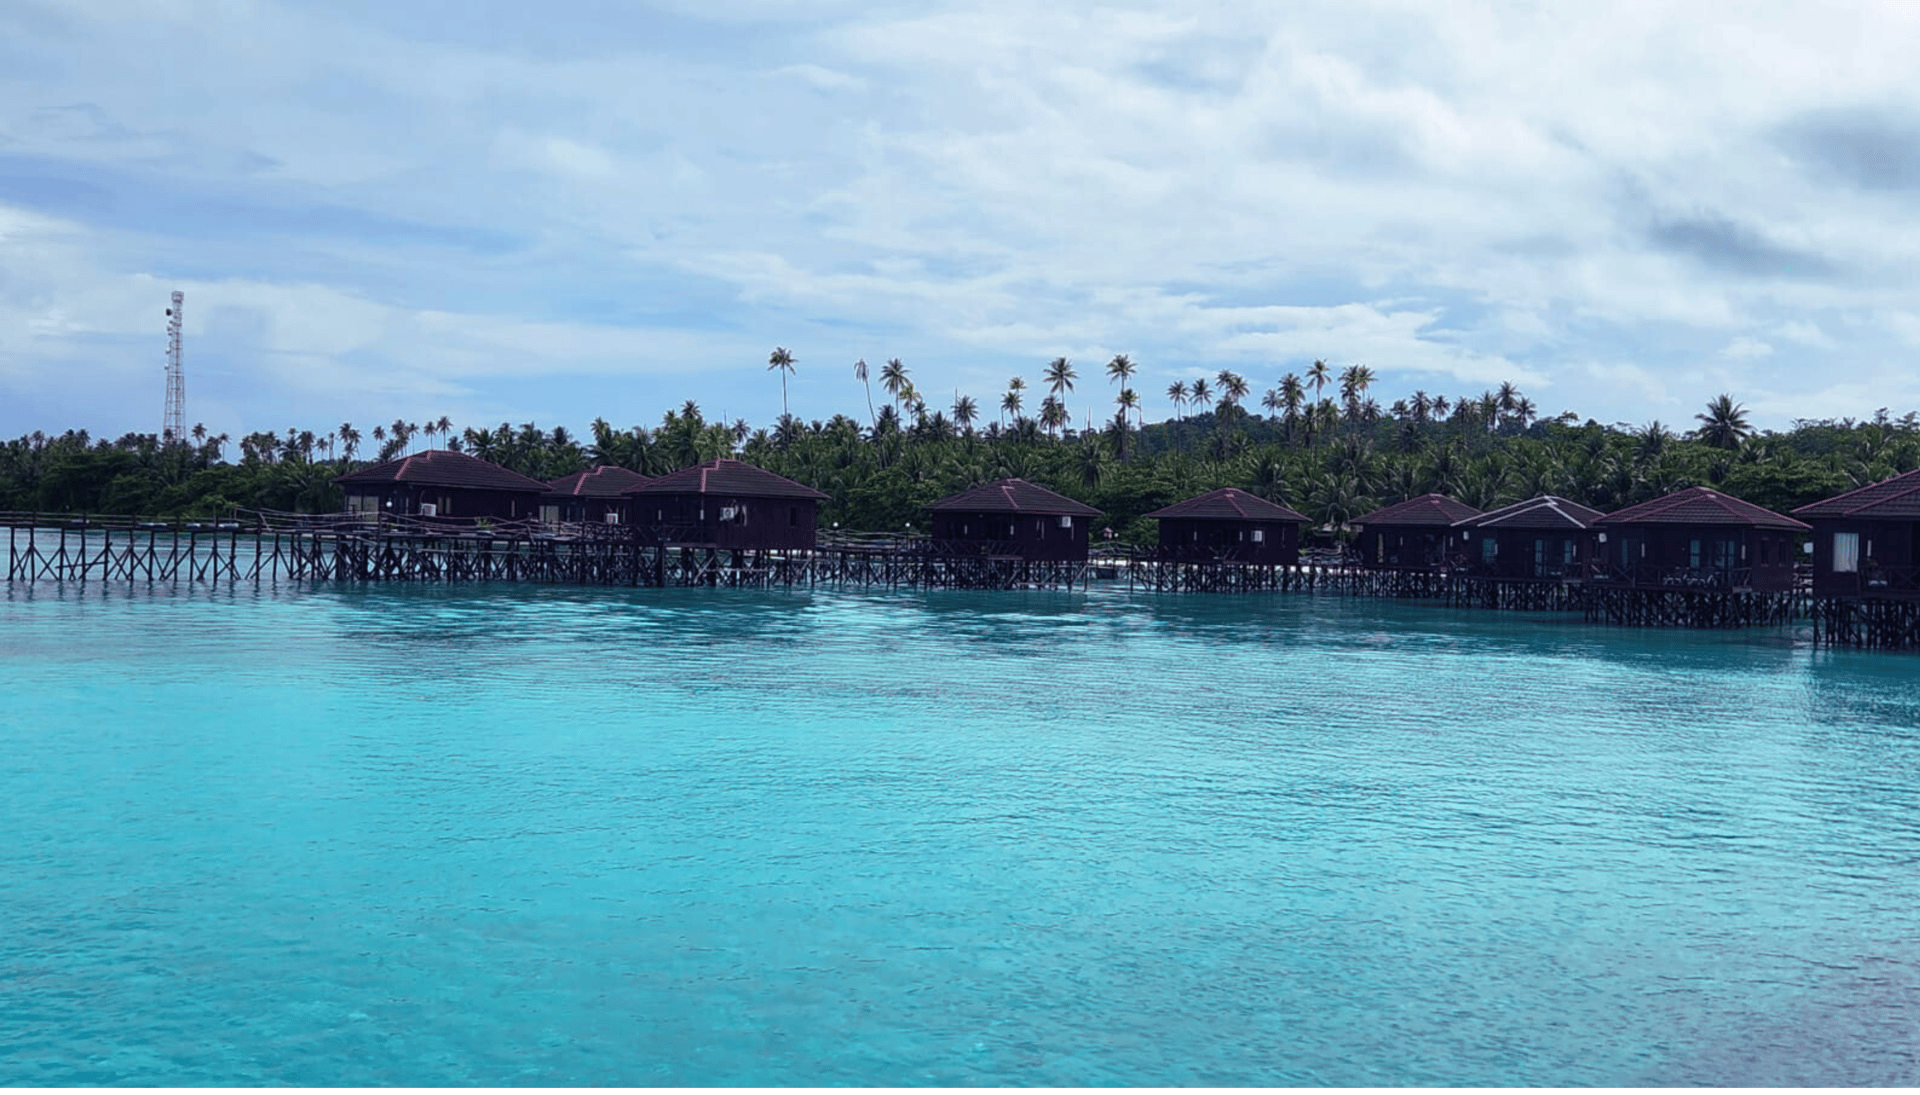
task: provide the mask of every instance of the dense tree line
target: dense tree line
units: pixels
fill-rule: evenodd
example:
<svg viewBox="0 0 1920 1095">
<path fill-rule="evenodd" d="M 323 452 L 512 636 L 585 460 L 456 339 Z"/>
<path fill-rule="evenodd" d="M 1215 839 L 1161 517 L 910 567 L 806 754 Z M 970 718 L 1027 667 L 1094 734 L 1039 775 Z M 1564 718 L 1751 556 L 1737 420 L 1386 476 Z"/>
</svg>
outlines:
<svg viewBox="0 0 1920 1095">
<path fill-rule="evenodd" d="M 1333 527 L 1378 505 L 1437 490 L 1481 508 L 1554 493 L 1607 511 L 1701 483 L 1779 512 L 1920 466 L 1920 420 L 1881 411 L 1866 420 L 1801 420 L 1785 432 L 1755 431 L 1731 395 L 1715 398 L 1684 433 L 1661 423 L 1604 425 L 1569 413 L 1545 420 L 1512 384 L 1456 399 L 1416 392 L 1383 408 L 1370 393 L 1374 374 L 1360 365 L 1335 374 L 1323 363 L 1283 378 L 1250 410 L 1251 386 L 1231 371 L 1166 390 L 1177 411 L 1171 420 L 1145 425 L 1131 381 L 1137 367 L 1123 354 L 1108 364 L 1113 416 L 1098 421 L 1081 405 L 1082 427 L 1072 427 L 1077 370 L 1062 357 L 1044 367 L 1039 404 L 1029 414 L 1027 382 L 1013 378 L 990 419 L 972 397 L 956 393 L 949 407 L 931 408 L 897 358 L 877 370 L 854 366 L 869 415 L 805 421 L 784 414 L 768 429 L 708 420 L 693 400 L 665 413 L 656 426 L 617 429 L 601 418 L 583 435 L 531 423 L 459 430 L 446 418 L 421 426 L 400 420 L 362 432 L 348 422 L 319 433 L 298 428 L 231 439 L 196 427 L 184 443 L 162 446 L 151 433 L 96 440 L 83 431 L 29 435 L 0 445 L 0 510 L 200 517 L 226 516 L 236 508 L 328 513 L 344 504 L 333 476 L 435 444 L 464 451 L 543 480 L 604 462 L 653 476 L 719 456 L 736 456 L 829 493 L 822 526 L 891 531 L 922 520 L 927 502 L 1003 476 L 1020 476 L 1096 506 L 1122 538 L 1141 543 L 1154 536 L 1146 512 L 1206 490 L 1233 485 L 1291 506 Z M 782 348 L 768 362 L 784 383 L 796 360 Z"/>
</svg>

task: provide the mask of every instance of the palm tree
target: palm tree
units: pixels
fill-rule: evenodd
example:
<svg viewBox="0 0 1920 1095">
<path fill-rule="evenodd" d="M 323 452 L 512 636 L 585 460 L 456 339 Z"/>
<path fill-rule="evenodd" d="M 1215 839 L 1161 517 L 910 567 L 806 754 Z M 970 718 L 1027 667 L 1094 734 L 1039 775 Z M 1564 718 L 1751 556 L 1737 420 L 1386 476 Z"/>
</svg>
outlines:
<svg viewBox="0 0 1920 1095">
<path fill-rule="evenodd" d="M 1297 374 L 1289 372 L 1281 379 L 1280 390 L 1282 414 L 1286 429 L 1287 442 L 1291 445 L 1295 427 L 1300 417 L 1301 408 L 1305 405 L 1305 390 L 1300 378 Z"/>
<path fill-rule="evenodd" d="M 1050 438 L 1056 436 L 1058 428 L 1067 424 L 1069 419 L 1064 403 L 1054 395 L 1049 395 L 1044 398 L 1041 406 L 1040 423 L 1048 429 Z"/>
<path fill-rule="evenodd" d="M 769 355 L 768 371 L 778 370 L 781 376 L 783 405 L 783 416 L 788 414 L 786 377 L 794 371 L 794 357 L 785 347 L 776 347 Z"/>
<path fill-rule="evenodd" d="M 1536 416 L 1537 408 L 1531 400 L 1523 396 L 1518 399 L 1513 410 L 1513 416 L 1521 428 L 1525 429 Z"/>
<path fill-rule="evenodd" d="M 435 424 L 435 429 L 441 438 L 444 444 L 452 430 L 454 425 L 449 416 L 442 415 Z"/>
<path fill-rule="evenodd" d="M 1713 448 L 1726 450 L 1737 449 L 1752 433 L 1744 407 L 1734 403 L 1730 395 L 1724 393 L 1707 403 L 1705 413 L 1694 416 L 1702 424 L 1698 432 L 1700 439 Z"/>
<path fill-rule="evenodd" d="M 867 363 L 861 358 L 856 361 L 853 368 L 855 377 L 864 385 L 870 413 L 870 421 L 877 427 L 877 422 L 871 398 L 871 387 Z"/>
<path fill-rule="evenodd" d="M 1089 489 L 1097 488 L 1104 477 L 1106 464 L 1105 457 L 1105 449 L 1097 435 L 1089 434 L 1081 443 L 1078 460 L 1082 484 Z"/>
<path fill-rule="evenodd" d="M 1370 368 L 1363 365 L 1356 364 L 1343 371 L 1340 378 L 1340 391 L 1348 420 L 1359 418 L 1366 391 L 1373 379 L 1373 374 Z"/>
<path fill-rule="evenodd" d="M 1247 382 L 1237 374 L 1223 368 L 1216 377 L 1221 389 L 1219 401 L 1221 406 L 1237 406 L 1240 400 L 1244 399 L 1250 389 Z"/>
<path fill-rule="evenodd" d="M 977 415 L 977 404 L 973 397 L 960 394 L 956 391 L 952 407 L 954 423 L 964 432 L 970 433 L 972 425 Z"/>
<path fill-rule="evenodd" d="M 1074 390 L 1073 382 L 1077 377 L 1077 373 L 1072 367 L 1068 359 L 1063 356 L 1055 359 L 1047 365 L 1044 376 L 1051 393 L 1062 409 L 1062 424 L 1071 419 L 1066 415 L 1063 394 Z"/>
<path fill-rule="evenodd" d="M 1176 381 L 1167 388 L 1166 393 L 1175 410 L 1177 417 L 1185 405 L 1188 397 L 1188 389 L 1185 381 Z"/>
<path fill-rule="evenodd" d="M 901 391 L 911 389 L 907 369 L 899 358 L 892 358 L 881 370 L 882 385 L 897 404 L 901 401 Z"/>
<path fill-rule="evenodd" d="M 1137 366 L 1126 354 L 1117 354 L 1111 360 L 1106 367 L 1109 378 L 1124 389 L 1137 370 Z"/>
<path fill-rule="evenodd" d="M 1433 408 L 1432 401 L 1424 390 L 1416 390 L 1412 398 L 1410 409 L 1413 420 L 1417 425 L 1425 425 Z"/>
<path fill-rule="evenodd" d="M 1323 360 L 1316 359 L 1306 371 L 1307 375 L 1307 380 L 1313 387 L 1315 400 L 1318 401 L 1325 386 L 1331 379 L 1331 369 Z"/>
<path fill-rule="evenodd" d="M 1510 415 L 1516 410 L 1521 396 L 1517 387 L 1510 381 L 1503 381 L 1497 390 L 1496 395 L 1499 412 L 1503 415 Z"/>
<path fill-rule="evenodd" d="M 1206 378 L 1200 378 L 1191 383 L 1189 394 L 1189 401 L 1191 406 L 1200 407 L 1207 407 L 1211 398 L 1212 390 Z"/>
<path fill-rule="evenodd" d="M 1026 384 L 1020 377 L 1015 377 L 1010 380 L 1008 389 L 1001 401 L 1001 409 L 1004 414 L 1011 414 L 1017 418 L 1022 406 L 1022 391 Z"/>
</svg>

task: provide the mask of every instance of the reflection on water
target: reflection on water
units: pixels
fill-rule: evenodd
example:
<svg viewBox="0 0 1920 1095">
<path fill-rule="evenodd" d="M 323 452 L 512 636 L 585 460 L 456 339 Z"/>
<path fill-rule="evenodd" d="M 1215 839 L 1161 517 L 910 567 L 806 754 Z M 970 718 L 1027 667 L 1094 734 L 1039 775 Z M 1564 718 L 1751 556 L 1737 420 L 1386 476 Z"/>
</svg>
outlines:
<svg viewBox="0 0 1920 1095">
<path fill-rule="evenodd" d="M 15 586 L 0 596 L 0 813 L 15 838 L 0 849 L 11 927 L 0 943 L 4 1075 L 27 1084 L 1783 1084 L 1914 1083 L 1920 698 L 1909 656 L 1815 650 L 1788 633 L 1651 633 L 1331 596 L 1136 597 L 1105 587 L 1078 593 L 788 593 L 456 587 L 148 588 Z"/>
</svg>

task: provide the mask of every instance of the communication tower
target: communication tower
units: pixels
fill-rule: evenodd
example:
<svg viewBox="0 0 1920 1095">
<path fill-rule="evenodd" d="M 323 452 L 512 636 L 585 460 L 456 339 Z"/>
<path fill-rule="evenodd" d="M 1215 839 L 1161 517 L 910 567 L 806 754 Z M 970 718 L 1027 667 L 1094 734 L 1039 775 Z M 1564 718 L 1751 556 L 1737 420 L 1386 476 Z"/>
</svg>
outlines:
<svg viewBox="0 0 1920 1095">
<path fill-rule="evenodd" d="M 167 310 L 169 339 L 166 364 L 167 388 L 161 441 L 162 445 L 185 443 L 184 416 L 185 389 L 182 356 L 182 316 L 184 293 L 175 290 L 171 296 L 171 307 Z"/>
</svg>

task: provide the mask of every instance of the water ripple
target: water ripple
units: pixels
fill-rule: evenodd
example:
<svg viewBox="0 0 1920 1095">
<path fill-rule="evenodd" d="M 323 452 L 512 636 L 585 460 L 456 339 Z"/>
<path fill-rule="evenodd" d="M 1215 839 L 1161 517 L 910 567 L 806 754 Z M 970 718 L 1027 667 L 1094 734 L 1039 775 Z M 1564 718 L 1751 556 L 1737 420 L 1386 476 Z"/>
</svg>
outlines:
<svg viewBox="0 0 1920 1095">
<path fill-rule="evenodd" d="M 1920 979 L 1920 920 L 1910 899 L 1920 839 L 1920 685 L 1907 658 L 1815 649 L 1774 634 L 1651 634 L 1329 597 L 1155 598 L 1094 594 L 858 593 L 445 588 L 94 588 L 0 594 L 0 805 L 13 838 L 0 852 L 10 929 L 0 940 L 0 1067 L 21 1084 L 1461 1085 L 1875 1084 L 1919 1082 L 1909 1014 Z"/>
</svg>

